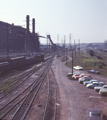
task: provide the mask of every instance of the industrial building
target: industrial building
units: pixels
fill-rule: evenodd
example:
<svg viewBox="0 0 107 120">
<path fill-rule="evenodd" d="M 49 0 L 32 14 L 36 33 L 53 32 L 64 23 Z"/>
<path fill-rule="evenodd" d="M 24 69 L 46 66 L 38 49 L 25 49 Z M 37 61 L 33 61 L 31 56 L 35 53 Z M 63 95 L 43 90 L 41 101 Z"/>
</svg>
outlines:
<svg viewBox="0 0 107 120">
<path fill-rule="evenodd" d="M 20 26 L 16 26 L 13 24 L 11 24 L 0 21 L 0 52 L 9 54 L 14 53 L 38 53 L 39 51 L 39 38 L 37 33 L 35 33 L 35 20 L 33 17 L 32 22 L 32 32 L 30 32 L 29 27 L 29 23 L 30 19 L 28 14 L 26 17 L 26 28 L 24 28 Z"/>
</svg>

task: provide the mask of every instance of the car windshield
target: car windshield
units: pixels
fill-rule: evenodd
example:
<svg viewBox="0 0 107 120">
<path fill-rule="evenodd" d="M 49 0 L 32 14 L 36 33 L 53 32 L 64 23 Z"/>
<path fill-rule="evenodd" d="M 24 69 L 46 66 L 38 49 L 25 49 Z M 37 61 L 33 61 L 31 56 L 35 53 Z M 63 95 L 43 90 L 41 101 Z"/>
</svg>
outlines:
<svg viewBox="0 0 107 120">
<path fill-rule="evenodd" d="M 91 112 L 89 114 L 90 117 L 101 117 L 101 113 Z"/>
</svg>

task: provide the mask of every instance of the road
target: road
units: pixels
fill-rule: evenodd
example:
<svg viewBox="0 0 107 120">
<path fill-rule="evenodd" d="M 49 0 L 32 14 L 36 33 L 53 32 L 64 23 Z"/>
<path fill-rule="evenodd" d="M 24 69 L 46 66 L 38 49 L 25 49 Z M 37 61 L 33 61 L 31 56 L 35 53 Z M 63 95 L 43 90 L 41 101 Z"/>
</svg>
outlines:
<svg viewBox="0 0 107 120">
<path fill-rule="evenodd" d="M 59 111 L 57 115 L 57 120 L 88 120 L 88 108 L 97 108 L 102 109 L 104 115 L 107 116 L 107 97 L 103 97 L 98 94 L 99 93 L 93 90 L 94 89 L 89 89 L 84 86 L 84 85 L 79 83 L 78 81 L 74 80 L 70 80 L 67 78 L 67 74 L 72 71 L 71 70 L 71 69 L 65 66 L 65 62 L 61 62 L 61 58 L 55 58 L 52 65 L 52 68 L 54 72 L 58 88 L 57 93 L 57 110 L 59 110 Z M 91 76 L 95 79 L 101 80 L 105 82 L 106 84 L 106 77 L 101 77 L 103 76 L 91 74 Z M 86 73 L 86 71 L 81 71 L 82 73 Z"/>
</svg>

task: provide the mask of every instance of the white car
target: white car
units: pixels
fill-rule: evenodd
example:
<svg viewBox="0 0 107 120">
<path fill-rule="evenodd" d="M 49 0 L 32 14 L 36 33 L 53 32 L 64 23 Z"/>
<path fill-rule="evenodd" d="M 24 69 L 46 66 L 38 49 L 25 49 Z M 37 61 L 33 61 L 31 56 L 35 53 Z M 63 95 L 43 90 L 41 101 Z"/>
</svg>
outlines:
<svg viewBox="0 0 107 120">
<path fill-rule="evenodd" d="M 107 95 L 107 84 L 105 87 L 100 89 L 99 94 L 103 95 Z"/>
<path fill-rule="evenodd" d="M 75 66 L 72 68 L 79 70 L 83 70 L 83 67 L 79 66 Z"/>
<path fill-rule="evenodd" d="M 78 72 L 74 72 L 73 75 L 72 74 L 71 72 L 67 74 L 70 75 L 72 75 L 73 76 L 76 75 L 80 75 L 82 73 Z"/>
<path fill-rule="evenodd" d="M 101 87 L 96 86 L 98 87 L 94 87 L 94 91 L 95 89 L 98 93 L 100 90 L 100 89 L 105 88 L 107 88 L 107 85 L 104 85 Z"/>
<path fill-rule="evenodd" d="M 85 86 L 88 88 L 90 88 L 95 89 L 93 88 L 98 86 L 101 87 L 103 85 L 99 83 L 101 82 L 92 82 L 94 83 L 88 84 Z"/>
<path fill-rule="evenodd" d="M 72 78 L 75 78 L 75 76 L 78 76 L 82 74 L 79 72 L 75 73 L 72 75 Z"/>
<path fill-rule="evenodd" d="M 80 77 L 78 81 L 79 81 L 82 85 L 84 81 L 89 81 L 93 78 L 89 76 L 85 76 L 81 78 Z"/>
<path fill-rule="evenodd" d="M 90 84 L 94 82 L 100 82 L 98 80 L 92 79 L 89 81 L 85 81 L 82 83 L 86 86 L 88 84 Z"/>
</svg>

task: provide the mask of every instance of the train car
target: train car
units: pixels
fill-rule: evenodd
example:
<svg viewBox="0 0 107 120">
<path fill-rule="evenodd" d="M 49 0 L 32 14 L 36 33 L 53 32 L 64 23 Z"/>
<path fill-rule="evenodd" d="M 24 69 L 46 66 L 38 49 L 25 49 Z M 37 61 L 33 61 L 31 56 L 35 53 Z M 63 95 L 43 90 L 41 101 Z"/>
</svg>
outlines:
<svg viewBox="0 0 107 120">
<path fill-rule="evenodd" d="M 25 58 L 24 56 L 20 57 L 10 58 L 10 60 L 9 61 L 0 63 L 0 72 L 6 71 L 19 68 L 24 66 L 27 65 L 33 64 L 37 63 L 44 62 L 44 55 L 38 55 L 36 56 L 31 57 L 27 57 Z"/>
<path fill-rule="evenodd" d="M 10 58 L 10 60 L 11 68 L 14 69 L 21 67 L 26 65 L 26 61 L 24 56 L 20 57 Z"/>
<path fill-rule="evenodd" d="M 44 55 L 39 55 L 35 57 L 35 59 L 37 63 L 40 62 L 44 62 Z"/>
<path fill-rule="evenodd" d="M 0 72 L 2 72 L 6 71 L 11 70 L 11 64 L 7 61 L 5 62 L 1 62 L 0 65 Z"/>
<path fill-rule="evenodd" d="M 44 55 L 36 55 L 38 56 L 28 57 L 24 58 L 26 59 L 26 64 L 28 65 L 32 64 L 39 63 L 44 61 Z"/>
<path fill-rule="evenodd" d="M 28 57 L 24 58 L 26 59 L 26 65 L 34 64 L 35 62 L 35 57 Z"/>
</svg>

